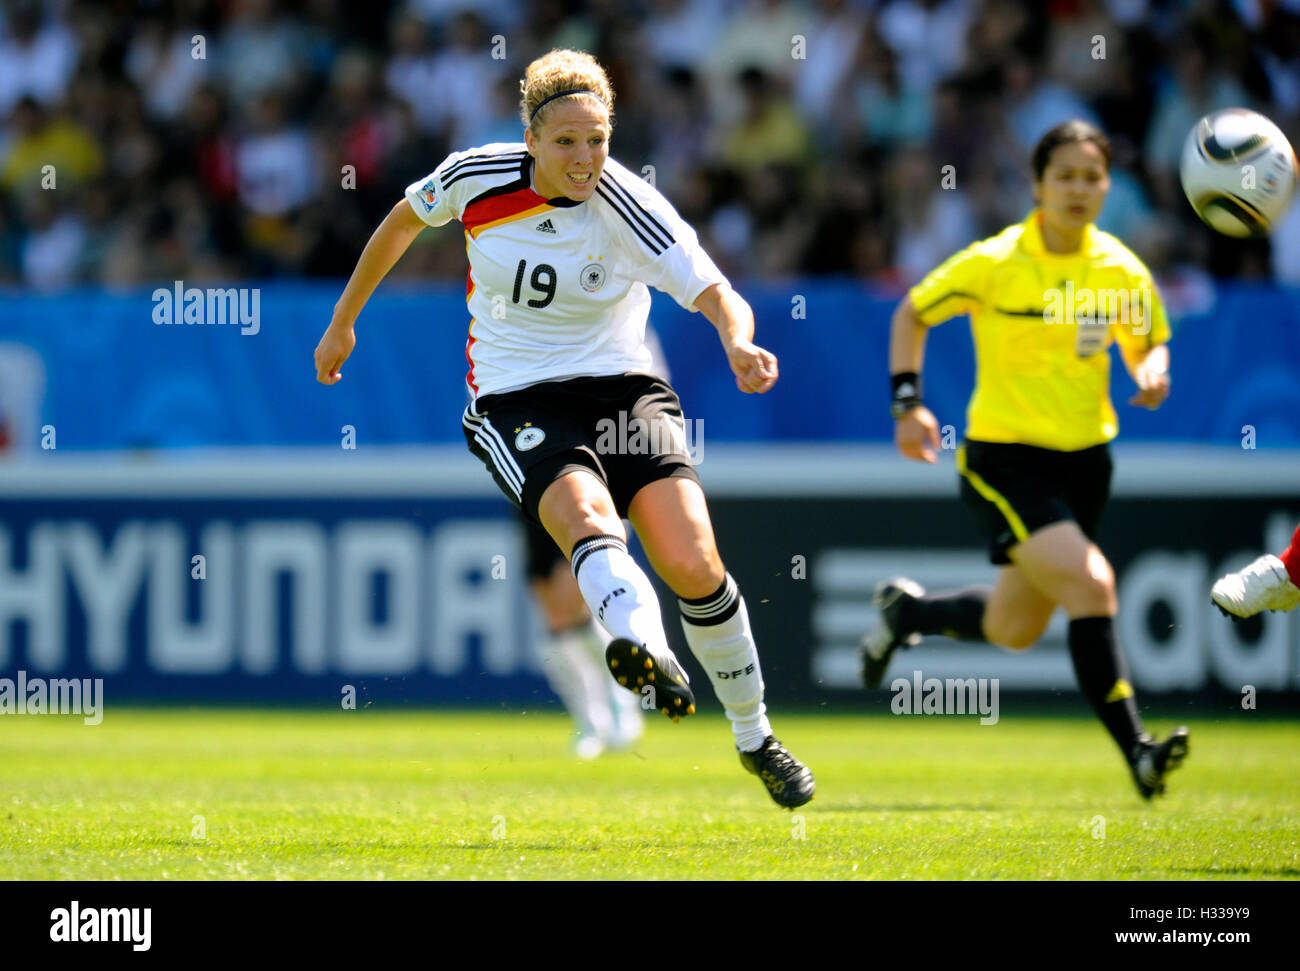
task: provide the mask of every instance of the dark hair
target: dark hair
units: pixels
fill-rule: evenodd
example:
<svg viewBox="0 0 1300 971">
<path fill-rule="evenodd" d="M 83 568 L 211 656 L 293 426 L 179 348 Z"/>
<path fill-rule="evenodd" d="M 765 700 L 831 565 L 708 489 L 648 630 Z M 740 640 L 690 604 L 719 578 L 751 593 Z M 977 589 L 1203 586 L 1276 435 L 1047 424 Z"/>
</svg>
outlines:
<svg viewBox="0 0 1300 971">
<path fill-rule="evenodd" d="M 1053 151 L 1060 146 L 1068 144 L 1090 142 L 1097 146 L 1103 156 L 1108 171 L 1112 160 L 1112 149 L 1109 141 L 1104 133 L 1094 125 L 1082 120 L 1075 119 L 1056 125 L 1041 137 L 1033 152 L 1032 161 L 1035 181 L 1041 181 Z"/>
</svg>

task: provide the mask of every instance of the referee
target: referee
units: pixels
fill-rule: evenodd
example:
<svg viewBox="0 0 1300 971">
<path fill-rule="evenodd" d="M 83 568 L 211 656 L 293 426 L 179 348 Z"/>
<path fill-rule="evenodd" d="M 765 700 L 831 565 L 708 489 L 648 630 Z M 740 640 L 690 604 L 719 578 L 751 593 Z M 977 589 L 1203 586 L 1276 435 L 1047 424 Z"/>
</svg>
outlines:
<svg viewBox="0 0 1300 971">
<path fill-rule="evenodd" d="M 1058 605 L 1069 617 L 1068 644 L 1078 683 L 1128 762 L 1138 790 L 1147 799 L 1164 791 L 1164 775 L 1182 761 L 1189 745 L 1186 727 L 1157 744 L 1144 730 L 1112 621 L 1118 611 L 1113 570 L 1093 539 L 1108 496 L 1112 467 L 1108 444 L 1119 428 L 1109 395 L 1110 345 L 1114 340 L 1137 389 L 1129 404 L 1157 409 L 1169 393 L 1169 326 L 1149 271 L 1125 245 L 1093 226 L 1110 186 L 1111 148 L 1102 131 L 1077 119 L 1057 125 L 1043 136 L 1032 156 L 1036 208 L 1021 222 L 954 255 L 909 291 L 892 318 L 890 353 L 896 445 L 905 458 L 934 463 L 939 441 L 937 418 L 922 404 L 920 375 L 927 329 L 958 315 L 970 315 L 977 364 L 976 386 L 968 408 L 965 442 L 957 453 L 961 495 L 989 539 L 990 560 L 1000 568 L 995 586 L 932 594 L 904 577 L 880 583 L 873 600 L 881 615 L 877 630 L 863 639 L 863 676 L 867 688 L 878 688 L 894 651 L 936 634 L 1023 650 L 1038 641 Z"/>
<path fill-rule="evenodd" d="M 685 308 L 700 311 L 715 327 L 740 391 L 764 394 L 778 379 L 776 356 L 753 343 L 754 315 L 699 244 L 696 233 L 657 190 L 609 156 L 613 91 L 604 70 L 589 54 L 555 49 L 529 64 L 521 84 L 523 140 L 455 151 L 424 178 L 412 184 L 368 241 L 314 355 L 318 382 L 334 384 L 355 344 L 354 324 L 371 293 L 422 230 L 457 221 L 463 226 L 469 265 L 467 296 L 470 324 L 465 346 L 470 403 L 461 418 L 467 444 L 512 504 L 545 529 L 568 559 L 586 605 L 613 637 L 604 654 L 616 682 L 675 720 L 694 712 L 694 694 L 667 641 L 655 589 L 627 550 L 622 518 L 630 518 L 651 564 L 675 594 L 686 642 L 705 670 L 729 719 L 741 763 L 781 806 L 794 808 L 814 798 L 813 774 L 776 739 L 767 718 L 759 658 L 744 599 L 720 559 L 698 474 L 687 450 L 681 402 L 669 384 L 651 373 L 645 331 L 650 305 L 649 286 L 667 293 Z"/>
</svg>

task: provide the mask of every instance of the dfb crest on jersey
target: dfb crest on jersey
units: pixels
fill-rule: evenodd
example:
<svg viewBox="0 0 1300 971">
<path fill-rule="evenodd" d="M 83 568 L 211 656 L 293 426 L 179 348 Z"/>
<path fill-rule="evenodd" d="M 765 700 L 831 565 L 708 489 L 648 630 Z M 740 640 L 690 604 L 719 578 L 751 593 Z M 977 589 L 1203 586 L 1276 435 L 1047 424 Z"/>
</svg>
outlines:
<svg viewBox="0 0 1300 971">
<path fill-rule="evenodd" d="M 516 427 L 515 447 L 517 451 L 524 451 L 532 449 L 541 443 L 545 438 L 545 432 L 540 428 L 533 426 L 531 422 L 526 422 L 524 426 Z"/>
<path fill-rule="evenodd" d="M 580 277 L 580 282 L 583 289 L 590 293 L 599 290 L 606 281 L 606 271 L 601 263 L 590 263 L 581 270 Z"/>
</svg>

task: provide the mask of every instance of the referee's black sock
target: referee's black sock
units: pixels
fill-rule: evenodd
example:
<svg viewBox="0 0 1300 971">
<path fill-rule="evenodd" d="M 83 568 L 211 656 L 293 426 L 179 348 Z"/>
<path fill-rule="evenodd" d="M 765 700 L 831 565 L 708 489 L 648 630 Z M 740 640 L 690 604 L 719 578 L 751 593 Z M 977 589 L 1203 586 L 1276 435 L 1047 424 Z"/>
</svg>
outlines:
<svg viewBox="0 0 1300 971">
<path fill-rule="evenodd" d="M 1112 617 L 1104 616 L 1071 619 L 1068 628 L 1068 640 L 1071 657 L 1079 685 L 1108 731 L 1116 741 L 1126 759 L 1130 758 L 1135 742 L 1144 732 L 1125 662 L 1115 641 Z"/>
<path fill-rule="evenodd" d="M 992 588 L 985 586 L 965 588 L 959 591 L 925 595 L 919 599 L 904 598 L 899 606 L 898 618 L 901 629 L 926 635 L 944 635 L 954 639 L 980 641 L 985 639 L 982 630 L 982 619 Z"/>
</svg>

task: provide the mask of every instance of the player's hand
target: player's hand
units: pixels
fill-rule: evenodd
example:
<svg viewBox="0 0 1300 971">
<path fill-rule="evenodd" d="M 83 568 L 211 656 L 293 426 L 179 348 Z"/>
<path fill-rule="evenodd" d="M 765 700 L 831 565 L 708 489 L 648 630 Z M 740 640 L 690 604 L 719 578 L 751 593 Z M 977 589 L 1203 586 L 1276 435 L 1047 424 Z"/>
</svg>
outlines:
<svg viewBox="0 0 1300 971">
<path fill-rule="evenodd" d="M 923 405 L 908 410 L 895 424 L 895 441 L 897 447 L 902 457 L 935 465 L 937 461 L 934 449 L 940 449 L 939 427 L 935 416 Z"/>
<path fill-rule="evenodd" d="M 341 380 L 341 366 L 351 354 L 356 342 L 353 326 L 334 322 L 329 326 L 315 350 L 314 357 L 317 374 L 316 378 L 321 384 L 332 385 Z"/>
<path fill-rule="evenodd" d="M 726 348 L 729 363 L 735 375 L 738 388 L 744 393 L 764 393 L 774 385 L 778 377 L 777 359 L 772 353 L 746 340 L 731 345 Z"/>
<path fill-rule="evenodd" d="M 1139 367 L 1133 375 L 1139 391 L 1129 401 L 1130 405 L 1155 410 L 1164 402 L 1170 392 L 1170 377 L 1168 372 Z"/>
</svg>

